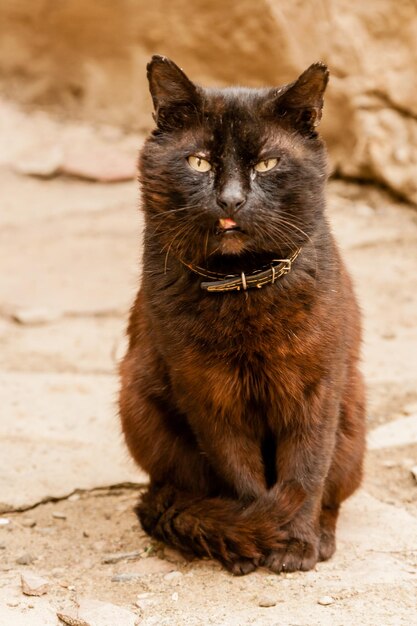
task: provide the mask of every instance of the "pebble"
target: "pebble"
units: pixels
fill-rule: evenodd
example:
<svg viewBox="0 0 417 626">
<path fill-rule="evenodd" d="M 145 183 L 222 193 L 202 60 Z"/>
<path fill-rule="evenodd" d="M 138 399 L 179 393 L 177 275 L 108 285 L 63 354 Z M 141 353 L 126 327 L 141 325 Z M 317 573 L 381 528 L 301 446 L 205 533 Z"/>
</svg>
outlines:
<svg viewBox="0 0 417 626">
<path fill-rule="evenodd" d="M 10 524 L 11 523 L 10 519 L 6 518 L 0 518 L 0 526 L 6 526 Z"/>
<path fill-rule="evenodd" d="M 417 465 L 414 465 L 410 470 L 411 474 L 417 483 Z"/>
<path fill-rule="evenodd" d="M 140 557 L 142 551 L 136 550 L 135 551 L 125 552 L 120 552 L 112 554 L 106 555 L 102 560 L 102 564 L 109 564 L 116 563 L 123 560 L 130 560 L 135 559 Z"/>
<path fill-rule="evenodd" d="M 134 605 L 142 610 L 146 610 L 148 608 L 157 604 L 157 600 L 151 597 L 150 598 L 150 594 L 141 594 L 137 599 Z"/>
<path fill-rule="evenodd" d="M 68 517 L 64 514 L 60 512 L 53 512 L 52 515 L 53 518 L 62 520 L 66 520 L 67 518 Z"/>
<path fill-rule="evenodd" d="M 143 574 L 137 573 L 119 573 L 121 574 L 116 574 L 111 577 L 111 582 L 127 582 L 137 580 L 141 578 Z"/>
<path fill-rule="evenodd" d="M 49 581 L 34 573 L 29 571 L 21 574 L 21 583 L 22 591 L 25 595 L 36 596 L 40 596 L 47 593 L 49 585 Z"/>
<path fill-rule="evenodd" d="M 4 543 L 0 543 L 0 550 L 5 550 L 6 548 L 6 544 Z"/>
<path fill-rule="evenodd" d="M 391 460 L 387 460 L 382 463 L 383 467 L 390 469 L 394 468 L 397 464 L 395 461 Z"/>
<path fill-rule="evenodd" d="M 37 522 L 32 518 L 23 518 L 25 519 L 21 520 L 21 525 L 24 527 L 28 528 L 32 528 L 36 526 Z"/>
<path fill-rule="evenodd" d="M 179 596 L 178 592 L 174 592 L 171 596 L 171 599 L 175 602 L 177 602 L 179 598 Z"/>
<path fill-rule="evenodd" d="M 272 607 L 276 606 L 276 600 L 271 597 L 267 596 L 262 596 L 258 601 L 258 606 L 261 607 L 265 608 Z"/>
<path fill-rule="evenodd" d="M 29 565 L 33 563 L 34 559 L 34 557 L 28 553 L 24 553 L 16 559 L 16 563 L 20 565 Z"/>
<path fill-rule="evenodd" d="M 164 577 L 164 580 L 169 581 L 176 580 L 182 577 L 184 575 L 179 571 L 168 572 Z"/>
<path fill-rule="evenodd" d="M 323 606 L 327 606 L 333 604 L 335 599 L 330 596 L 323 596 L 318 600 L 318 604 Z"/>
</svg>

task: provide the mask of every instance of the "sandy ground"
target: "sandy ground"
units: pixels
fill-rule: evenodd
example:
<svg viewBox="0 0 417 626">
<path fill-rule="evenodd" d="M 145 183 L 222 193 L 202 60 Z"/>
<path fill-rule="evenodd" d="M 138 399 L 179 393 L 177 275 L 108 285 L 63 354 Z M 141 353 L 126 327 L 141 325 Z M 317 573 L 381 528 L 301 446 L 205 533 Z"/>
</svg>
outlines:
<svg viewBox="0 0 417 626">
<path fill-rule="evenodd" d="M 13 172 L 5 155 L 0 171 L 0 381 L 1 389 L 0 454 L 2 461 L 0 489 L 0 626 L 59 624 L 56 612 L 69 612 L 84 597 L 112 603 L 130 610 L 144 626 L 210 624 L 296 626 L 327 625 L 388 625 L 416 623 L 417 597 L 417 483 L 410 470 L 417 465 L 417 214 L 415 209 L 397 203 L 379 190 L 334 181 L 329 186 L 329 216 L 355 280 L 364 315 L 363 367 L 369 387 L 369 445 L 364 486 L 345 506 L 340 522 L 337 555 L 311 572 L 276 576 L 262 569 L 244 578 L 234 578 L 211 561 L 185 563 L 178 554 L 152 543 L 139 528 L 132 509 L 146 477 L 131 465 L 119 436 L 115 401 L 117 390 L 115 365 L 124 348 L 123 328 L 137 281 L 141 219 L 137 212 L 137 189 L 134 181 L 111 185 L 84 182 L 66 177 L 41 180 Z M 40 597 L 22 595 L 20 575 L 30 570 L 49 580 L 48 592 Z M 129 622 L 113 620 L 112 626 Z M 116 148 L 121 141 L 111 136 Z"/>
</svg>

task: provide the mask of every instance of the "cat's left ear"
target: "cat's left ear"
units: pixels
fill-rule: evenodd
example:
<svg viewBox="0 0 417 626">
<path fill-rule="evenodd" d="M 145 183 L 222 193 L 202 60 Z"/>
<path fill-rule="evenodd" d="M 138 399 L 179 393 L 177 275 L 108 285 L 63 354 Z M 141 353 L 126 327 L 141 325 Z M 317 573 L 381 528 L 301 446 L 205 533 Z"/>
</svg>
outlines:
<svg viewBox="0 0 417 626">
<path fill-rule="evenodd" d="M 198 113 L 201 101 L 198 87 L 192 83 L 181 69 L 171 60 L 162 56 L 154 55 L 147 67 L 147 75 L 155 112 L 154 117 L 157 126 L 162 130 L 172 130 L 183 127 L 193 119 Z"/>
<path fill-rule="evenodd" d="M 322 114 L 323 102 L 323 97 L 329 78 L 329 72 L 327 66 L 322 63 L 315 63 L 302 73 L 297 80 L 275 93 L 274 98 L 274 112 L 280 116 L 287 118 L 290 124 L 302 133 L 309 134 L 315 134 L 315 128 L 320 122 Z"/>
</svg>

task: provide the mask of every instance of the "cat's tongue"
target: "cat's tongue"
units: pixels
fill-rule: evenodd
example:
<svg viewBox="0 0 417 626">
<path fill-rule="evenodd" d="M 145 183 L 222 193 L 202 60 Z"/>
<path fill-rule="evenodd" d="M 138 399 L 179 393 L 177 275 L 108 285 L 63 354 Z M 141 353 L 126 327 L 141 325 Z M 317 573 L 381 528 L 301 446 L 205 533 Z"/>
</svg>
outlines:
<svg viewBox="0 0 417 626">
<path fill-rule="evenodd" d="M 219 227 L 223 230 L 230 230 L 238 227 L 235 221 L 230 218 L 225 218 L 223 219 L 219 219 Z"/>
</svg>

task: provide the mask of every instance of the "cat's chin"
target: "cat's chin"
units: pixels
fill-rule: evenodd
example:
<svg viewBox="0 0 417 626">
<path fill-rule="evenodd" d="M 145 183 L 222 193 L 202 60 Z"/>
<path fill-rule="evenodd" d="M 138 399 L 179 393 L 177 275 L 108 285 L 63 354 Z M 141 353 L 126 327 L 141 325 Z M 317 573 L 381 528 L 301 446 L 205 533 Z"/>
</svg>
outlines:
<svg viewBox="0 0 417 626">
<path fill-rule="evenodd" d="M 241 233 L 237 232 L 233 232 L 222 235 L 217 243 L 216 247 L 218 253 L 225 255 L 239 255 L 246 249 L 246 245 Z"/>
</svg>

